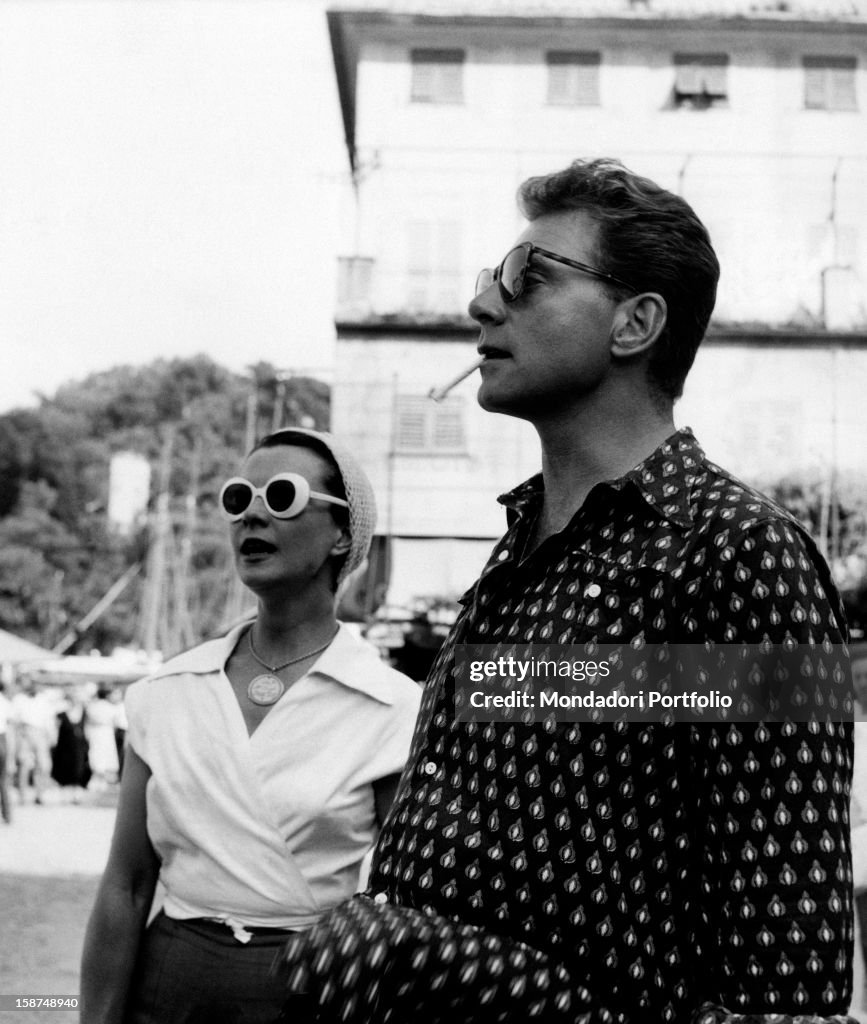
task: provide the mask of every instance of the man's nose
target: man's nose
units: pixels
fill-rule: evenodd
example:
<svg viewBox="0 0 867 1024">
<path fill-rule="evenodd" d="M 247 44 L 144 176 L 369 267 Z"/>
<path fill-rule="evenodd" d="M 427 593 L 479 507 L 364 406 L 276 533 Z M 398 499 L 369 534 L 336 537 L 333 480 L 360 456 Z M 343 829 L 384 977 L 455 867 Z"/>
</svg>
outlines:
<svg viewBox="0 0 867 1024">
<path fill-rule="evenodd" d="M 492 323 L 501 322 L 505 316 L 505 306 L 499 293 L 499 287 L 493 282 L 489 286 L 477 294 L 470 302 L 468 306 L 468 314 L 479 323 Z"/>
</svg>

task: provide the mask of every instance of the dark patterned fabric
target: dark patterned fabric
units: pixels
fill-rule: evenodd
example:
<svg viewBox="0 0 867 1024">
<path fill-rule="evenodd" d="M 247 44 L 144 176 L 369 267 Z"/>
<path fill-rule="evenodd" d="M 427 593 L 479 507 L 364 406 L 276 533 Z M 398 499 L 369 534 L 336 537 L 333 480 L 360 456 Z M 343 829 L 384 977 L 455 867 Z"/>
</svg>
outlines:
<svg viewBox="0 0 867 1024">
<path fill-rule="evenodd" d="M 331 911 L 310 930 L 291 939 L 285 956 L 291 966 L 288 984 L 291 991 L 317 993 L 319 1022 L 381 1024 L 487 1024 L 494 1021 L 544 1021 L 548 1024 L 573 1024 L 577 1008 L 590 1006 L 589 992 L 581 986 L 574 986 L 564 965 L 552 962 L 544 953 L 437 915 L 359 897 Z"/>
<path fill-rule="evenodd" d="M 388 988 L 358 950 L 390 935 L 397 908 L 418 912 L 402 925 L 403 942 L 415 942 L 417 959 L 398 958 L 403 1006 L 414 992 L 420 1000 L 439 963 L 414 923 L 430 921 L 439 934 L 453 922 L 476 929 L 480 943 L 492 942 L 506 992 L 510 952 L 544 957 L 544 985 L 526 982 L 544 1020 L 698 1023 L 740 1020 L 743 1013 L 771 1022 L 797 1015 L 830 1020 L 847 1009 L 851 993 L 852 905 L 848 812 L 852 759 L 851 725 L 818 694 L 851 709 L 843 616 L 829 572 L 811 539 L 790 515 L 707 461 L 690 431 L 679 431 L 630 474 L 594 488 L 567 528 L 522 558 L 541 500 L 541 477 L 504 496 L 510 526 L 473 589 L 429 677 L 407 771 L 376 850 L 365 929 L 348 926 L 358 909 L 341 908 L 312 935 L 294 945 L 289 964 L 317 990 L 311 963 L 328 964 L 327 999 L 345 1021 L 411 1020 L 390 1016 Z M 806 722 L 663 724 L 557 722 L 456 724 L 451 683 L 456 645 L 511 643 L 593 644 L 616 641 L 666 644 L 766 642 L 804 650 L 804 675 L 823 681 Z M 439 1020 L 467 1020 L 492 972 L 475 959 L 479 981 L 449 988 Z M 478 1020 L 522 1021 L 529 1015 L 518 1007 L 479 1015 Z M 342 934 L 339 957 L 329 945 L 329 927 Z"/>
</svg>

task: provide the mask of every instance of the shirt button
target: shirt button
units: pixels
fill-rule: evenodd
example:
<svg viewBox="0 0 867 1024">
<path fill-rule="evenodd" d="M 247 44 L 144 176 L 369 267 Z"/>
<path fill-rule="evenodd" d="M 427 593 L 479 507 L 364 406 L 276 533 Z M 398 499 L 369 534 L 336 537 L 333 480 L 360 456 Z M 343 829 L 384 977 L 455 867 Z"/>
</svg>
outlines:
<svg viewBox="0 0 867 1024">
<path fill-rule="evenodd" d="M 423 771 L 428 775 L 434 775 L 437 770 L 437 766 L 435 762 L 431 761 L 427 761 L 424 766 Z"/>
<path fill-rule="evenodd" d="M 501 550 L 497 557 L 499 561 L 505 561 L 509 556 L 508 550 Z"/>
<path fill-rule="evenodd" d="M 387 903 L 388 899 L 387 894 L 383 892 L 377 892 L 374 897 L 374 902 L 381 905 Z"/>
<path fill-rule="evenodd" d="M 593 583 L 588 586 L 585 590 L 585 596 L 592 598 L 597 598 L 601 593 L 601 588 L 599 584 Z"/>
</svg>

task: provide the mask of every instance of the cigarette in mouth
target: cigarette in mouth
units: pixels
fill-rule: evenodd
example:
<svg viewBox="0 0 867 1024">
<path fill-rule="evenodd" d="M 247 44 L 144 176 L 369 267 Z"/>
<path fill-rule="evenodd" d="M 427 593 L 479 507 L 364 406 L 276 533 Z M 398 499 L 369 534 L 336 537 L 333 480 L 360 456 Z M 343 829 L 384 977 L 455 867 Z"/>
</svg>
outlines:
<svg viewBox="0 0 867 1024">
<path fill-rule="evenodd" d="M 484 357 L 480 357 L 471 365 L 450 381 L 443 386 L 432 388 L 428 393 L 428 397 L 434 401 L 439 402 L 455 387 L 478 369 L 484 361 Z"/>
</svg>

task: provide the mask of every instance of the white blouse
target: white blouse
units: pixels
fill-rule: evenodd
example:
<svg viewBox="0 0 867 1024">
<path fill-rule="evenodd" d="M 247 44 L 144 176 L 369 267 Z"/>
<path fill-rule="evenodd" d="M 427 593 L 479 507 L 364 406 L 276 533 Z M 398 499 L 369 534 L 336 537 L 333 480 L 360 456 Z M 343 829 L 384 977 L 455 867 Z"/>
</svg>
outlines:
<svg viewBox="0 0 867 1024">
<path fill-rule="evenodd" d="M 224 667 L 245 626 L 172 659 L 154 675 L 129 687 L 126 698 L 130 744 L 152 771 L 147 788 L 147 830 L 161 863 L 160 879 L 165 889 L 164 912 L 173 918 L 208 917 L 251 927 L 305 928 L 313 924 L 321 913 L 355 893 L 362 859 L 376 837 L 373 782 L 402 770 L 407 757 L 420 698 L 420 686 L 384 663 L 375 649 L 342 624 L 334 641 L 303 678 L 292 684 L 250 736 Z"/>
</svg>

